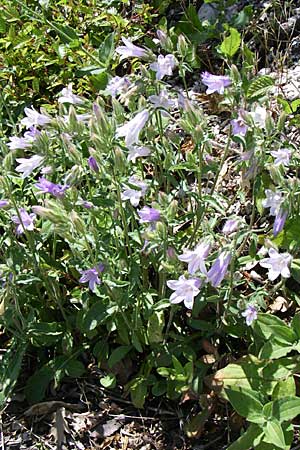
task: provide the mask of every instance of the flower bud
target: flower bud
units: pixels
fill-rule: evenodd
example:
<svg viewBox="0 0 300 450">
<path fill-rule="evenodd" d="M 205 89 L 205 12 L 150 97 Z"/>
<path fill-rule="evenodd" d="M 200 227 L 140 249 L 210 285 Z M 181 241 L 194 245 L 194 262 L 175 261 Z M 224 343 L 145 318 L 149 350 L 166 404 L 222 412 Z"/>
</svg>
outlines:
<svg viewBox="0 0 300 450">
<path fill-rule="evenodd" d="M 278 119 L 277 126 L 278 131 L 281 132 L 283 131 L 285 125 L 286 119 L 286 113 L 283 111 L 282 111 Z"/>
<path fill-rule="evenodd" d="M 86 232 L 85 225 L 84 223 L 78 214 L 73 209 L 70 214 L 70 219 L 72 224 L 78 233 L 79 234 L 85 234 Z"/>
<path fill-rule="evenodd" d="M 186 40 L 184 36 L 185 35 L 180 34 L 178 38 L 177 46 L 177 50 L 181 57 L 184 58 L 185 58 L 188 52 L 188 45 Z"/>
<path fill-rule="evenodd" d="M 176 215 L 178 208 L 178 204 L 177 200 L 172 200 L 167 210 L 167 219 L 170 220 L 174 219 L 176 216 Z"/>
<path fill-rule="evenodd" d="M 125 159 L 123 151 L 118 147 L 114 149 L 114 161 L 116 169 L 122 172 L 124 170 L 125 166 Z"/>
</svg>

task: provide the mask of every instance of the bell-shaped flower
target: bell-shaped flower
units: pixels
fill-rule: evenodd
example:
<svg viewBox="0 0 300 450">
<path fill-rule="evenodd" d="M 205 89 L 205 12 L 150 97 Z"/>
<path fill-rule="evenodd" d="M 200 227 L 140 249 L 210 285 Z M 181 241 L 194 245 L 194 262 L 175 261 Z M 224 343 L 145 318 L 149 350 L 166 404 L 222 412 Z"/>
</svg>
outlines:
<svg viewBox="0 0 300 450">
<path fill-rule="evenodd" d="M 253 321 L 257 319 L 257 309 L 252 305 L 248 305 L 246 309 L 242 314 L 243 317 L 245 317 L 247 326 L 249 326 L 251 325 Z"/>
<path fill-rule="evenodd" d="M 167 285 L 170 289 L 175 291 L 170 297 L 170 303 L 177 304 L 183 301 L 186 308 L 191 309 L 193 308 L 194 298 L 199 294 L 202 281 L 196 278 L 186 279 L 183 275 L 177 280 L 171 280 L 167 281 Z"/>
<path fill-rule="evenodd" d="M 206 71 L 202 73 L 201 77 L 202 81 L 203 84 L 207 86 L 206 94 L 210 94 L 216 92 L 220 94 L 224 94 L 225 88 L 231 85 L 231 81 L 230 77 L 226 76 L 214 75 Z"/>
<path fill-rule="evenodd" d="M 230 252 L 226 251 L 223 251 L 217 258 L 208 272 L 207 277 L 213 287 L 218 287 L 221 283 L 225 276 L 227 272 L 228 266 L 231 260 L 231 256 Z"/>
<path fill-rule="evenodd" d="M 151 69 L 156 72 L 156 78 L 157 80 L 161 80 L 165 75 L 170 76 L 172 75 L 173 71 L 177 64 L 177 62 L 175 58 L 172 54 L 169 54 L 165 56 L 159 55 L 156 62 L 150 64 L 150 69 Z"/>
<path fill-rule="evenodd" d="M 78 96 L 72 93 L 72 83 L 69 83 L 67 87 L 62 89 L 62 90 L 60 93 L 60 97 L 58 98 L 58 102 L 61 103 L 67 103 L 75 105 L 76 104 L 83 104 L 84 102 L 85 101 Z"/>
<path fill-rule="evenodd" d="M 188 263 L 188 271 L 191 275 L 200 270 L 203 274 L 207 273 L 205 265 L 205 259 L 208 255 L 211 247 L 210 243 L 203 241 L 196 246 L 194 250 L 185 250 L 183 254 L 177 256 L 180 261 Z"/>
<path fill-rule="evenodd" d="M 30 231 L 34 230 L 34 221 L 36 218 L 36 214 L 32 213 L 29 214 L 25 209 L 26 208 L 20 208 L 18 211 L 20 216 L 16 215 L 12 217 L 12 221 L 16 224 L 17 224 L 16 231 L 17 235 L 21 234 L 26 230 Z"/>
<path fill-rule="evenodd" d="M 123 46 L 119 46 L 116 48 L 116 52 L 121 55 L 121 60 L 125 58 L 131 57 L 135 57 L 142 58 L 147 56 L 148 55 L 148 51 L 142 48 L 135 45 L 128 39 L 122 36 L 122 40 L 125 45 Z"/>
<path fill-rule="evenodd" d="M 273 157 L 275 158 L 274 165 L 277 166 L 281 165 L 286 166 L 290 165 L 289 164 L 292 153 L 291 149 L 286 148 L 282 148 L 282 149 L 275 150 L 270 152 Z"/>
<path fill-rule="evenodd" d="M 284 198 L 282 192 L 278 191 L 273 191 L 269 189 L 265 189 L 266 198 L 262 200 L 262 206 L 265 208 L 270 208 L 270 215 L 275 216 L 277 215 L 283 202 L 284 202 Z"/>
<path fill-rule="evenodd" d="M 26 117 L 21 120 L 21 124 L 26 126 L 26 128 L 29 128 L 33 126 L 35 127 L 38 126 L 42 126 L 46 125 L 51 122 L 52 119 L 49 117 L 36 111 L 33 107 L 29 108 L 25 107 L 24 111 L 27 117 Z"/>
<path fill-rule="evenodd" d="M 32 157 L 28 158 L 16 158 L 16 161 L 20 164 L 16 167 L 16 171 L 22 173 L 22 178 L 26 178 L 27 177 L 38 167 L 39 167 L 44 159 L 44 157 L 39 155 L 33 155 Z"/>
<path fill-rule="evenodd" d="M 288 253 L 284 253 L 280 254 L 278 251 L 271 247 L 268 252 L 269 254 L 269 258 L 264 258 L 258 263 L 263 267 L 268 269 L 268 276 L 269 280 L 274 281 L 280 274 L 284 278 L 290 277 L 290 273 L 289 266 L 292 260 L 292 256 Z"/>
<path fill-rule="evenodd" d="M 146 194 L 148 187 L 146 183 L 138 179 L 134 176 L 133 176 L 129 178 L 129 184 L 136 186 L 137 189 L 131 188 L 125 189 L 122 193 L 120 198 L 124 201 L 129 200 L 131 204 L 135 207 L 137 207 L 142 197 Z"/>
<path fill-rule="evenodd" d="M 149 156 L 151 153 L 151 151 L 149 147 L 143 146 L 137 146 L 133 145 L 129 150 L 129 152 L 127 158 L 128 161 L 133 161 L 131 162 L 135 163 L 137 158 Z"/>
<path fill-rule="evenodd" d="M 273 234 L 275 238 L 280 232 L 281 232 L 284 227 L 288 215 L 288 211 L 286 209 L 282 208 L 280 208 L 275 218 L 273 226 Z"/>
<path fill-rule="evenodd" d="M 149 117 L 149 113 L 146 109 L 137 113 L 135 117 L 125 124 L 117 129 L 116 133 L 116 137 L 124 137 L 126 146 L 129 147 L 139 142 L 139 135 L 141 131 L 144 127 Z"/>
</svg>

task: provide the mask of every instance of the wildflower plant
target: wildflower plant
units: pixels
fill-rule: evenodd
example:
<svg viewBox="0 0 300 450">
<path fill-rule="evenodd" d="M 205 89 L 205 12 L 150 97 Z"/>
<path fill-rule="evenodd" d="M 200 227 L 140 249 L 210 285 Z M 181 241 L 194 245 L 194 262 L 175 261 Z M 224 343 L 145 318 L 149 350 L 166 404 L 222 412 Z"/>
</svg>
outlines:
<svg viewBox="0 0 300 450">
<path fill-rule="evenodd" d="M 7 281 L 1 289 L 5 309 L 0 322 L 12 340 L 11 352 L 18 356 L 19 369 L 26 349 L 55 348 L 50 362 L 37 352 L 38 368 L 28 379 L 25 391 L 29 402 L 41 401 L 53 379 L 72 374 L 79 377 L 85 370 L 81 357 L 83 349 L 91 351 L 100 367 L 108 360 L 110 384 L 105 377 L 100 380 L 105 387 L 114 387 L 119 374 L 112 370 L 122 358 L 140 359 L 141 365 L 129 375 L 126 388 L 137 408 L 142 408 L 147 397 L 165 395 L 173 401 L 189 390 L 201 395 L 204 381 L 209 383 L 214 368 L 200 359 L 198 351 L 208 339 L 224 353 L 232 351 L 232 341 L 252 344 L 248 364 L 271 373 L 269 386 L 259 374 L 260 393 L 252 394 L 250 380 L 246 387 L 228 385 L 224 376 L 223 395 L 251 424 L 250 431 L 259 442 L 270 442 L 271 428 L 266 425 L 267 416 L 277 429 L 275 446 L 290 439 L 288 424 L 292 418 L 286 409 L 280 416 L 275 407 L 284 403 L 285 395 L 273 393 L 300 366 L 292 354 L 289 363 L 279 359 L 298 349 L 299 329 L 297 319 L 290 325 L 264 312 L 271 297 L 280 292 L 298 301 L 297 293 L 288 284 L 289 279 L 299 283 L 299 180 L 294 170 L 298 157 L 295 149 L 285 150 L 285 120 L 271 115 L 271 104 L 267 98 L 249 94 L 251 71 L 239 70 L 230 62 L 224 74 L 202 73 L 203 90 L 207 96 L 217 95 L 228 114 L 224 140 L 218 143 L 211 117 L 188 91 L 185 74 L 190 69 L 187 38 L 180 35 L 176 42 L 161 31 L 155 52 L 124 37 L 114 56 L 119 63 L 135 58 L 131 73 L 123 77 L 112 76 L 96 98 L 77 96 L 74 84 L 63 88 L 51 115 L 27 106 L 15 133 L 2 148 L 3 172 L 0 179 L 1 267 Z M 287 372 L 285 380 L 269 368 L 270 361 L 281 361 Z M 178 92 L 168 81 L 178 73 L 183 87 L 178 102 Z M 256 284 L 247 267 L 259 270 L 261 284 Z M 299 399 L 292 393 L 289 400 L 300 413 Z M 257 403 L 248 410 L 239 405 L 247 403 L 247 399 Z M 178 129 L 191 148 L 185 151 Z M 35 137 L 24 136 L 34 126 Z M 269 257 L 261 257 L 261 248 L 268 250 Z M 42 388 L 35 391 L 36 380 L 41 380 Z M 246 362 L 236 360 L 238 370 Z M 236 181 L 228 187 L 230 176 Z"/>
</svg>

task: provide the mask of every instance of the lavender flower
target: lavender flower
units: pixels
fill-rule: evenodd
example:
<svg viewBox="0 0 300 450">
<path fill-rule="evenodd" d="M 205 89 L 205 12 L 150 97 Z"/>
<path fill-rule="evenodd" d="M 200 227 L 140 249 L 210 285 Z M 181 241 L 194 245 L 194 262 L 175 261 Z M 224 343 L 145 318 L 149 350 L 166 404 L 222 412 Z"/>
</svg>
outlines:
<svg viewBox="0 0 300 450">
<path fill-rule="evenodd" d="M 132 84 L 128 78 L 127 77 L 123 77 L 115 76 L 109 82 L 106 88 L 106 90 L 112 97 L 116 97 L 118 94 L 127 92 L 129 88 L 130 88 Z"/>
<path fill-rule="evenodd" d="M 209 280 L 213 287 L 218 287 L 221 283 L 225 276 L 228 268 L 228 266 L 231 260 L 231 255 L 229 252 L 223 251 L 218 257 L 213 264 L 209 271 L 207 275 L 208 280 Z"/>
<path fill-rule="evenodd" d="M 280 209 L 275 217 L 275 219 L 273 227 L 273 234 L 275 238 L 282 230 L 284 226 L 288 215 L 288 211 L 283 209 L 284 208 L 280 208 Z"/>
<path fill-rule="evenodd" d="M 117 137 L 124 136 L 125 138 L 125 143 L 127 147 L 129 147 L 134 144 L 138 142 L 139 138 L 139 134 L 145 125 L 149 117 L 149 113 L 148 110 L 143 110 L 138 113 L 135 117 L 125 124 L 117 129 L 116 135 Z"/>
<path fill-rule="evenodd" d="M 270 152 L 273 157 L 275 157 L 274 165 L 277 166 L 281 165 L 288 166 L 289 164 L 292 152 L 290 149 L 287 148 L 283 148 L 278 150 L 272 151 Z"/>
<path fill-rule="evenodd" d="M 177 62 L 175 58 L 172 54 L 169 54 L 165 56 L 159 55 L 156 62 L 150 64 L 150 69 L 151 69 L 156 72 L 156 78 L 157 80 L 161 80 L 165 75 L 170 76 L 172 75 L 173 71 L 177 64 Z"/>
<path fill-rule="evenodd" d="M 171 280 L 167 281 L 167 286 L 171 289 L 175 291 L 170 298 L 170 303 L 177 304 L 183 301 L 186 308 L 191 309 L 193 308 L 194 301 L 194 297 L 195 297 L 199 294 L 201 285 L 202 283 L 200 279 L 195 278 L 187 279 L 183 275 L 177 280 Z"/>
<path fill-rule="evenodd" d="M 41 193 L 49 193 L 54 196 L 59 198 L 63 198 L 65 191 L 71 186 L 67 185 L 64 185 L 56 184 L 48 180 L 43 177 L 39 177 L 39 182 L 35 184 L 36 187 L 41 190 Z"/>
<path fill-rule="evenodd" d="M 33 157 L 27 158 L 17 158 L 16 161 L 21 164 L 16 167 L 16 171 L 22 173 L 22 178 L 26 178 L 27 177 L 39 166 L 40 166 L 44 159 L 43 156 L 35 155 L 31 156 Z"/>
<path fill-rule="evenodd" d="M 98 164 L 96 160 L 93 156 L 90 156 L 88 159 L 88 164 L 91 170 L 95 172 L 95 173 L 99 173 L 99 168 Z"/>
<path fill-rule="evenodd" d="M 248 128 L 248 126 L 245 121 L 244 118 L 245 111 L 241 110 L 240 109 L 237 119 L 235 119 L 231 120 L 232 130 L 233 135 L 238 135 L 245 136 L 247 132 Z"/>
<path fill-rule="evenodd" d="M 246 322 L 247 326 L 249 326 L 251 325 L 253 321 L 257 319 L 257 309 L 252 305 L 248 305 L 246 309 L 242 314 L 242 316 L 246 318 Z"/>
<path fill-rule="evenodd" d="M 148 52 L 144 49 L 133 44 L 130 40 L 125 38 L 126 37 L 122 37 L 122 40 L 125 45 L 126 46 L 119 46 L 116 48 L 116 52 L 121 55 L 121 60 L 125 58 L 131 57 L 135 57 L 142 58 L 147 56 Z"/>
<path fill-rule="evenodd" d="M 148 223 L 155 222 L 159 221 L 161 216 L 159 211 L 157 209 L 146 206 L 145 206 L 140 210 L 139 209 L 138 214 L 140 218 L 139 222 L 142 223 Z"/>
<path fill-rule="evenodd" d="M 7 207 L 9 204 L 9 202 L 8 201 L 3 199 L 4 200 L 0 200 L 0 209 Z"/>
<path fill-rule="evenodd" d="M 127 158 L 128 161 L 133 161 L 131 162 L 135 163 L 137 158 L 148 156 L 150 155 L 151 151 L 149 147 L 143 146 L 134 146 L 130 148 Z"/>
<path fill-rule="evenodd" d="M 23 137 L 12 136 L 8 139 L 10 139 L 10 142 L 7 143 L 7 146 L 11 149 L 9 150 L 22 149 L 30 148 L 32 144 L 32 139 L 29 140 Z"/>
<path fill-rule="evenodd" d="M 141 198 L 141 197 L 145 195 L 148 188 L 147 184 L 143 181 L 139 180 L 134 176 L 133 176 L 129 178 L 129 184 L 130 184 L 137 187 L 137 189 L 131 188 L 127 189 L 121 194 L 121 198 L 123 201 L 130 200 L 131 204 L 135 207 L 137 207 Z"/>
<path fill-rule="evenodd" d="M 101 284 L 101 281 L 98 275 L 104 271 L 104 266 L 103 264 L 99 264 L 94 267 L 86 270 L 79 270 L 82 275 L 80 279 L 79 280 L 80 283 L 89 283 L 89 288 L 93 293 L 95 290 L 95 288 L 97 284 Z"/>
<path fill-rule="evenodd" d="M 28 214 L 25 209 L 26 208 L 20 208 L 18 211 L 20 216 L 13 216 L 12 219 L 13 222 L 19 226 L 16 227 L 16 231 L 17 235 L 23 234 L 24 230 L 32 231 L 34 228 L 34 220 L 36 219 L 36 215 L 33 213 Z"/>
<path fill-rule="evenodd" d="M 155 108 L 162 108 L 168 110 L 174 106 L 174 101 L 170 99 L 166 90 L 167 89 L 162 89 L 159 94 L 160 95 L 153 95 L 149 96 L 149 101 L 153 104 Z M 162 113 L 165 115 L 166 115 L 166 113 Z"/>
<path fill-rule="evenodd" d="M 163 31 L 158 29 L 156 33 L 160 44 L 163 46 L 166 44 L 168 38 L 167 34 Z"/>
<path fill-rule="evenodd" d="M 187 250 L 182 254 L 178 256 L 179 261 L 188 262 L 188 273 L 193 274 L 199 270 L 204 274 L 207 273 L 205 265 L 205 259 L 208 255 L 211 247 L 210 243 L 203 241 L 196 246 L 194 250 Z"/>
<path fill-rule="evenodd" d="M 231 85 L 231 81 L 230 77 L 226 76 L 222 76 L 214 75 L 208 72 L 204 72 L 203 74 L 202 72 L 202 83 L 208 87 L 206 91 L 207 94 L 212 94 L 210 93 L 216 92 L 220 94 L 224 93 L 225 88 Z"/>
<path fill-rule="evenodd" d="M 257 106 L 256 106 L 255 110 L 250 113 L 251 116 L 255 125 L 263 129 L 265 128 L 266 121 L 267 115 L 267 110 L 259 105 Z"/>
<path fill-rule="evenodd" d="M 26 117 L 21 120 L 21 124 L 26 126 L 26 128 L 29 128 L 33 126 L 42 126 L 46 125 L 51 122 L 51 118 L 45 115 L 40 113 L 37 111 L 32 107 L 31 108 L 25 108 L 24 111 L 27 117 Z"/>
<path fill-rule="evenodd" d="M 60 93 L 60 97 L 58 98 L 58 102 L 60 103 L 79 104 L 83 104 L 84 102 L 80 97 L 72 93 L 72 83 L 70 83 L 65 89 L 64 87 Z"/>
<path fill-rule="evenodd" d="M 87 209 L 90 209 L 94 207 L 94 204 L 91 202 L 84 200 L 84 202 L 83 200 L 81 204 L 82 206 L 83 207 Z"/>
<path fill-rule="evenodd" d="M 269 252 L 269 258 L 262 259 L 259 263 L 262 267 L 269 269 L 268 276 L 269 280 L 273 281 L 280 275 L 285 278 L 290 277 L 290 273 L 289 266 L 292 260 L 292 256 L 288 253 L 279 254 L 274 248 L 270 248 L 268 254 Z"/>
<path fill-rule="evenodd" d="M 230 234 L 235 231 L 236 231 L 239 225 L 239 221 L 235 219 L 228 219 L 225 223 L 222 229 L 223 234 L 228 235 L 226 234 Z"/>
<path fill-rule="evenodd" d="M 270 208 L 270 215 L 275 216 L 279 213 L 280 208 L 284 200 L 282 192 L 278 191 L 273 191 L 269 189 L 265 189 L 266 199 L 262 200 L 262 206 L 265 208 Z"/>
</svg>

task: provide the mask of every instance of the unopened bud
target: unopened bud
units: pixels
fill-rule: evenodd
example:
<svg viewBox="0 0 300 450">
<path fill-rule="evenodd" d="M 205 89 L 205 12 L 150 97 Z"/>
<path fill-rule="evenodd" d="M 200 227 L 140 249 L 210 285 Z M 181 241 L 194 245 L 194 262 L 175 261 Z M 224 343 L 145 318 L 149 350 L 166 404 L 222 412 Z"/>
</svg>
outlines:
<svg viewBox="0 0 300 450">
<path fill-rule="evenodd" d="M 283 111 L 282 111 L 278 119 L 277 126 L 278 131 L 281 132 L 283 131 L 285 124 L 286 120 L 286 116 L 287 117 L 285 112 Z"/>
<path fill-rule="evenodd" d="M 188 44 L 184 36 L 185 35 L 180 34 L 178 38 L 177 46 L 177 50 L 181 57 L 184 58 L 185 58 L 188 52 Z"/>
<path fill-rule="evenodd" d="M 122 150 L 118 147 L 114 149 L 114 160 L 116 169 L 120 171 L 123 171 L 125 166 L 125 158 Z"/>
<path fill-rule="evenodd" d="M 56 224 L 63 224 L 64 222 L 63 216 L 57 212 L 49 208 L 37 205 L 32 207 L 32 211 L 39 216 L 43 218 L 47 219 Z"/>
<path fill-rule="evenodd" d="M 83 221 L 77 213 L 73 210 L 70 214 L 70 218 L 71 222 L 76 230 L 79 234 L 83 234 L 86 232 L 85 225 Z"/>
<path fill-rule="evenodd" d="M 237 65 L 232 64 L 231 69 L 231 77 L 234 83 L 236 84 L 240 82 L 241 78 L 240 73 L 237 67 L 235 66 Z"/>
<path fill-rule="evenodd" d="M 177 200 L 172 200 L 167 210 L 167 219 L 170 220 L 174 219 L 176 215 L 178 208 L 178 204 Z"/>
</svg>

